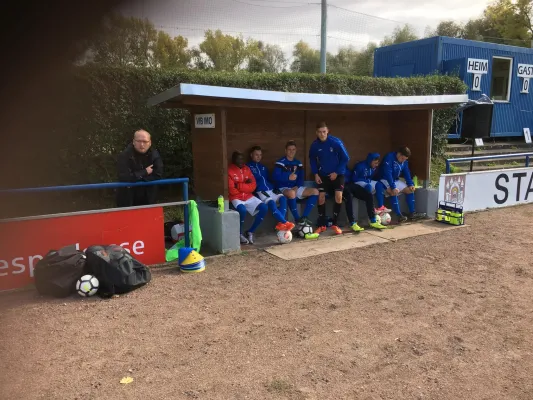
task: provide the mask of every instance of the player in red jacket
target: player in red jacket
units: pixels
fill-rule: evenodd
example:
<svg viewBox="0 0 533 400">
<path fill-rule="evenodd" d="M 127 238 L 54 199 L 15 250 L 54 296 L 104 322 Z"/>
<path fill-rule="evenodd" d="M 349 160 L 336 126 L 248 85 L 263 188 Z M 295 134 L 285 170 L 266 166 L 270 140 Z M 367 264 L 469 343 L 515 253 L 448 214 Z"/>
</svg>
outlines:
<svg viewBox="0 0 533 400">
<path fill-rule="evenodd" d="M 263 220 L 266 214 L 268 209 L 267 205 L 258 198 L 253 195 L 256 188 L 256 181 L 249 167 L 244 164 L 244 157 L 242 153 L 236 151 L 232 155 L 232 163 L 228 168 L 228 181 L 229 199 L 234 207 L 239 212 L 240 218 L 240 240 L 241 244 L 254 244 L 254 232 Z M 243 225 L 246 212 L 255 217 L 253 224 L 246 233 L 246 237 L 243 231 Z"/>
</svg>

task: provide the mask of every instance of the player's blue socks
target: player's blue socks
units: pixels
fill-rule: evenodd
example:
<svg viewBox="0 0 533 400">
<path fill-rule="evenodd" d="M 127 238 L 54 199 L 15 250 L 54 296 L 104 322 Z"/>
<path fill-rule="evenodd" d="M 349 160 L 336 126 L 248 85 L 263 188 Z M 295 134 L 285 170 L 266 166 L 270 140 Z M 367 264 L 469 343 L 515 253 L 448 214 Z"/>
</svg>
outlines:
<svg viewBox="0 0 533 400">
<path fill-rule="evenodd" d="M 398 197 L 399 196 L 390 196 L 393 211 L 399 216 L 402 215 L 399 204 Z"/>
<path fill-rule="evenodd" d="M 254 221 L 252 225 L 248 231 L 249 232 L 253 233 L 261 223 L 263 220 L 268 210 L 268 208 L 266 204 L 262 203 L 257 207 L 258 212 L 255 217 Z"/>
<path fill-rule="evenodd" d="M 378 181 L 377 182 L 375 186 L 376 194 L 375 192 L 378 208 L 384 206 L 384 193 L 386 189 L 382 182 Z"/>
<path fill-rule="evenodd" d="M 297 207 L 297 202 L 296 198 L 292 199 L 288 199 L 288 204 L 295 221 L 299 221 L 300 219 L 300 218 Z"/>
<path fill-rule="evenodd" d="M 284 224 L 287 222 L 284 216 L 276 206 L 276 205 L 275 201 L 271 200 L 267 202 L 268 207 L 272 212 L 273 216 L 280 222 Z"/>
<path fill-rule="evenodd" d="M 304 212 L 302 216 L 303 218 L 307 218 L 315 206 L 318 200 L 318 195 L 312 195 L 307 198 L 306 205 Z"/>
<path fill-rule="evenodd" d="M 279 201 L 279 210 L 284 219 L 286 218 L 287 208 L 287 199 L 285 196 L 281 196 L 278 201 Z"/>
<path fill-rule="evenodd" d="M 406 199 L 409 211 L 412 215 L 415 211 L 415 197 L 414 193 L 410 193 L 406 194 Z"/>
<path fill-rule="evenodd" d="M 244 205 L 243 204 L 239 204 L 236 208 L 237 212 L 239 213 L 240 219 L 240 232 L 242 235 L 243 231 L 243 226 L 245 219 L 246 213 L 246 209 Z"/>
</svg>

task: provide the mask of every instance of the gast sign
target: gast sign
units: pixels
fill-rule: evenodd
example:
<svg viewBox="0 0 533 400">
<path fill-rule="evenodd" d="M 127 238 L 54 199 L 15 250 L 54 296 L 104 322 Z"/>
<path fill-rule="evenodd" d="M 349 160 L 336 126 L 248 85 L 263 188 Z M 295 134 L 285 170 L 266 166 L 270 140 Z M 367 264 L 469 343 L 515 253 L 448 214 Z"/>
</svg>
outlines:
<svg viewBox="0 0 533 400">
<path fill-rule="evenodd" d="M 533 78 L 533 65 L 525 64 L 518 64 L 517 71 L 517 75 L 518 77 L 529 78 Z"/>
<path fill-rule="evenodd" d="M 439 201 L 452 201 L 462 205 L 464 211 L 475 211 L 490 208 L 494 208 L 510 206 L 520 204 L 533 203 L 533 168 L 518 168 L 490 171 L 471 172 L 460 174 L 449 174 L 441 175 L 439 186 Z M 456 181 L 462 182 L 458 185 L 452 185 Z"/>
</svg>

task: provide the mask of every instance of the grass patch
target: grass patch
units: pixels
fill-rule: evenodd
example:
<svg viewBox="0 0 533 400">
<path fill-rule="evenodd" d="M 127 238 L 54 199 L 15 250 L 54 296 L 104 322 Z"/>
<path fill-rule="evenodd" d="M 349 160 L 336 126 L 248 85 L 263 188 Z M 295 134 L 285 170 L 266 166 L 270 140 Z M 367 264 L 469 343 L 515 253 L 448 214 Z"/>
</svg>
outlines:
<svg viewBox="0 0 533 400">
<path fill-rule="evenodd" d="M 174 221 L 183 221 L 184 219 L 184 206 L 167 206 L 169 207 L 164 207 L 164 218 L 165 222 Z"/>
<path fill-rule="evenodd" d="M 268 391 L 280 394 L 289 392 L 293 390 L 293 385 L 283 380 L 279 379 L 275 379 L 266 385 Z"/>
<path fill-rule="evenodd" d="M 299 400 L 303 400 L 307 397 L 301 391 L 297 389 L 290 383 L 278 378 L 276 378 L 270 382 L 265 385 L 268 392 L 281 396 L 288 399 Z"/>
<path fill-rule="evenodd" d="M 435 157 L 431 159 L 430 177 L 429 188 L 437 188 L 439 184 L 439 180 L 441 175 L 446 173 L 446 167 L 445 158 L 441 157 Z M 461 169 L 451 164 L 450 167 L 450 173 L 458 173 L 462 172 Z"/>
</svg>

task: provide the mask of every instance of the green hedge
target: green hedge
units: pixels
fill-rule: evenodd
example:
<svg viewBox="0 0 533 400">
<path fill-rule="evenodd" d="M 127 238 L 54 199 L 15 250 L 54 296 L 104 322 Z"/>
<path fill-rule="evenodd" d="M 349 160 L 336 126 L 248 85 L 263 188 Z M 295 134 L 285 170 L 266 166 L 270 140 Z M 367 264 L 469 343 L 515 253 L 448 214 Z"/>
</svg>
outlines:
<svg viewBox="0 0 533 400">
<path fill-rule="evenodd" d="M 340 75 L 299 74 L 293 73 L 269 74 L 181 71 L 128 68 L 75 67 L 68 79 L 67 100 L 63 104 L 61 125 L 52 128 L 63 131 L 59 161 L 68 174 L 61 177 L 62 184 L 110 181 L 116 180 L 115 163 L 116 156 L 130 140 L 135 129 L 143 128 L 152 133 L 154 145 L 161 151 L 165 164 L 166 175 L 172 177 L 190 175 L 193 161 L 191 157 L 187 111 L 146 106 L 146 101 L 149 97 L 180 83 L 192 83 L 222 86 L 297 92 L 369 95 L 418 95 L 461 94 L 466 92 L 466 87 L 460 79 L 447 76 L 435 76 L 408 78 L 377 78 Z M 437 155 L 444 151 L 448 129 L 454 118 L 454 110 L 440 110 L 435 112 L 434 125 L 433 153 Z"/>
</svg>

